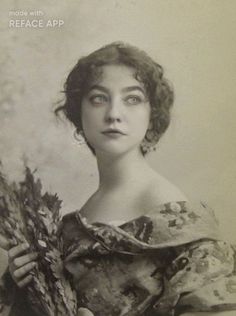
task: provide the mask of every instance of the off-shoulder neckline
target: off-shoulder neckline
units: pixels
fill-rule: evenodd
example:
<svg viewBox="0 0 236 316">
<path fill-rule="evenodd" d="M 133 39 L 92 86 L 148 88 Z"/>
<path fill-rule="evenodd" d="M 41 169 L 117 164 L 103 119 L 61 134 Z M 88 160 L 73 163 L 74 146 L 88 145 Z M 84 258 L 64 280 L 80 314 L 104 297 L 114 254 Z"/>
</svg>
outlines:
<svg viewBox="0 0 236 316">
<path fill-rule="evenodd" d="M 103 236 L 103 235 L 108 236 L 111 232 L 111 236 L 118 234 L 119 238 L 125 237 L 137 243 L 137 239 L 128 232 L 127 229 L 138 226 L 141 224 L 147 225 L 151 223 L 153 231 L 155 231 L 154 242 L 155 240 L 157 245 L 148 245 L 149 248 L 158 249 L 166 247 L 171 247 L 182 244 L 189 243 L 195 240 L 205 239 L 220 240 L 221 235 L 219 231 L 218 223 L 214 215 L 214 211 L 205 203 L 201 201 L 190 202 L 185 200 L 162 203 L 154 209 L 144 214 L 131 219 L 118 226 L 113 225 L 110 223 L 98 222 L 89 223 L 84 216 L 80 214 L 80 210 L 76 211 L 75 216 L 77 223 L 82 226 L 89 235 L 94 236 Z M 177 225 L 183 225 L 184 229 Z M 142 246 L 146 247 L 146 243 L 145 245 L 141 242 Z"/>
<path fill-rule="evenodd" d="M 81 213 L 83 209 L 83 207 L 76 211 L 76 212 L 82 220 L 90 225 L 103 224 L 107 225 L 116 226 L 118 227 L 136 221 L 141 218 L 145 216 L 149 216 L 153 214 L 157 214 L 158 209 L 159 211 L 169 205 L 173 204 L 173 206 L 177 204 L 178 205 L 183 204 L 183 203 L 189 207 L 194 203 L 187 200 L 178 200 L 176 201 L 171 201 L 159 204 L 146 212 L 145 213 L 129 219 L 127 220 L 115 219 L 108 222 L 103 221 L 99 221 L 89 222 L 87 218 L 83 215 Z M 206 206 L 203 202 L 199 201 L 198 206 L 201 206 L 206 208 Z M 120 223 L 119 225 L 114 225 L 115 222 Z"/>
</svg>

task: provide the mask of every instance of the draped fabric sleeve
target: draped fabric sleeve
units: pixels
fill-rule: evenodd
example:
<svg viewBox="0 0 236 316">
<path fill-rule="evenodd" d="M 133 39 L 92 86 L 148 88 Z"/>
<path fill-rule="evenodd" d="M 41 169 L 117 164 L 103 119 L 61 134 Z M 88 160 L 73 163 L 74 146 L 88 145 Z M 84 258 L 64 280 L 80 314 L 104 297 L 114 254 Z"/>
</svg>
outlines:
<svg viewBox="0 0 236 316">
<path fill-rule="evenodd" d="M 213 212 L 207 205 L 195 203 L 190 205 L 186 204 L 172 203 L 161 210 L 168 223 L 169 229 L 167 235 L 176 237 L 175 240 L 179 240 L 179 245 L 176 244 L 173 248 L 175 252 L 175 257 L 167 267 L 164 274 L 164 290 L 162 295 L 154 305 L 157 315 L 179 315 L 184 312 L 211 312 L 231 310 L 236 310 L 236 293 L 235 248 L 223 240 L 218 227 L 218 223 Z"/>
<path fill-rule="evenodd" d="M 178 315 L 184 312 L 211 312 L 231 310 L 236 310 L 236 276 L 234 268 L 234 252 L 232 247 L 224 241 L 214 241 L 206 240 L 204 241 L 199 241 L 180 247 L 176 249 L 177 256 L 167 268 L 164 275 L 164 281 L 165 283 L 163 295 L 154 305 L 154 309 L 157 311 L 157 315 Z"/>
</svg>

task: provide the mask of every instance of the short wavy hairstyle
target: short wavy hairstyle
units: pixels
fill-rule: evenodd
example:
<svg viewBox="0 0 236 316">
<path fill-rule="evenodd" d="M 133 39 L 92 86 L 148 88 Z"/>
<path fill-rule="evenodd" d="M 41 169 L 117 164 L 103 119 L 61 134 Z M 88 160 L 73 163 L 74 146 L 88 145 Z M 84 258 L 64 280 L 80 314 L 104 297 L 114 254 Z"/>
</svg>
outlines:
<svg viewBox="0 0 236 316">
<path fill-rule="evenodd" d="M 102 66 L 107 65 L 121 64 L 135 69 L 134 78 L 143 84 L 151 107 L 150 127 L 147 131 L 144 140 L 146 146 L 140 146 L 143 155 L 145 155 L 150 147 L 155 145 L 168 127 L 170 122 L 170 112 L 174 99 L 174 94 L 172 86 L 163 74 L 163 67 L 157 63 L 143 51 L 138 48 L 122 42 L 114 42 L 103 47 L 80 59 L 69 74 L 64 85 L 65 98 L 62 104 L 56 108 L 55 113 L 63 112 L 67 119 L 74 124 L 77 133 L 81 132 L 82 128 L 82 123 L 81 106 L 82 100 L 88 91 L 91 83 L 102 75 Z M 95 155 L 95 152 L 91 145 L 87 142 L 88 146 Z"/>
</svg>

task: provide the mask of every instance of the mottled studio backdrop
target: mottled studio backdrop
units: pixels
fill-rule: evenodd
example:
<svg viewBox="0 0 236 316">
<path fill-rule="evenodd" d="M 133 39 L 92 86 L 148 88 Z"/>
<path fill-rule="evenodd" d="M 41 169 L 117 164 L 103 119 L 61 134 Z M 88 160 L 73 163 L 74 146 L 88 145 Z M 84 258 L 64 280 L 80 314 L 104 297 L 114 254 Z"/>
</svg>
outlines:
<svg viewBox="0 0 236 316">
<path fill-rule="evenodd" d="M 9 176 L 13 179 L 21 179 L 23 156 L 32 167 L 37 167 L 38 175 L 42 178 L 45 188 L 58 193 L 63 200 L 63 213 L 70 212 L 81 206 L 97 186 L 97 177 L 95 160 L 87 149 L 79 147 L 73 137 L 73 128 L 67 123 L 59 122 L 54 118 L 53 109 L 55 102 L 61 99 L 64 79 L 78 58 L 112 41 L 121 40 L 136 45 L 145 50 L 164 67 L 167 77 L 174 83 L 176 98 L 171 126 L 160 142 L 157 152 L 150 154 L 148 160 L 153 167 L 181 188 L 190 199 L 207 201 L 217 214 L 226 239 L 236 242 L 235 229 L 236 225 L 235 204 L 236 178 L 236 57 L 236 1 L 231 0 L 69 0 L 14 1 L 10 0 L 1 0 L 0 9 L 1 18 L 0 85 L 0 157 Z M 16 23 L 9 26 L 9 21 L 18 19 L 43 20 L 41 27 L 18 27 Z M 5 254 L 1 252 L 0 257 L 1 271 L 5 265 Z M 49 20 L 63 21 L 61 26 L 48 24 Z M 16 16 L 21 11 L 26 12 L 28 16 Z"/>
</svg>

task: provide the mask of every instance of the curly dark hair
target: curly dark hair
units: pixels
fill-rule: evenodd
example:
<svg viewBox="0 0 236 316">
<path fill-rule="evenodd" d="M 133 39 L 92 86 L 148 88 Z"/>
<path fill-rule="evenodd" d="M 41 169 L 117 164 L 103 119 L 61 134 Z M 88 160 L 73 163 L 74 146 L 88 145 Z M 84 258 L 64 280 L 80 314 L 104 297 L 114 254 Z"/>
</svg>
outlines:
<svg viewBox="0 0 236 316">
<path fill-rule="evenodd" d="M 62 105 L 55 110 L 56 115 L 62 111 L 69 121 L 73 123 L 78 134 L 82 129 L 81 114 L 81 103 L 84 96 L 88 91 L 91 82 L 102 74 L 102 66 L 112 64 L 121 64 L 135 69 L 135 78 L 144 85 L 151 107 L 150 127 L 145 136 L 145 141 L 148 146 L 141 146 L 141 150 L 144 156 L 148 152 L 147 148 L 156 144 L 169 125 L 170 121 L 170 112 L 174 99 L 173 89 L 168 81 L 164 78 L 162 66 L 157 63 L 143 51 L 131 45 L 120 42 L 114 42 L 99 49 L 80 59 L 69 74 L 64 85 L 65 100 Z M 88 142 L 87 144 L 95 155 L 94 150 Z"/>
</svg>

